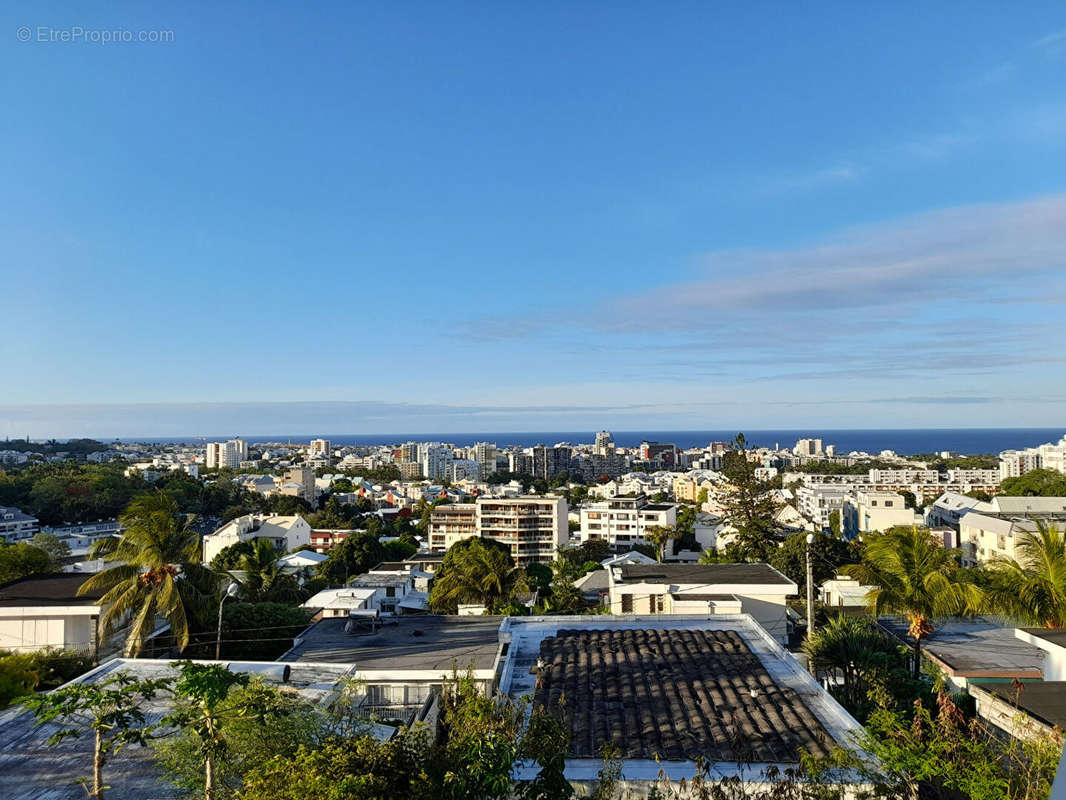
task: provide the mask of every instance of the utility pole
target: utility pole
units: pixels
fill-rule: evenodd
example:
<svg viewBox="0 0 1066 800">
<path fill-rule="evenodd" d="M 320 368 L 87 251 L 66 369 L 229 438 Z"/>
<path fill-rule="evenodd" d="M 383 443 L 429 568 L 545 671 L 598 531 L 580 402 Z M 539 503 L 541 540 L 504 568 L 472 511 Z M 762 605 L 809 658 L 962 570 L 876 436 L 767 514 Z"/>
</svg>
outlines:
<svg viewBox="0 0 1066 800">
<path fill-rule="evenodd" d="M 813 580 L 812 547 L 814 539 L 814 533 L 809 533 L 806 537 L 806 571 L 807 625 L 807 634 L 808 638 L 814 633 L 814 591 Z"/>
</svg>

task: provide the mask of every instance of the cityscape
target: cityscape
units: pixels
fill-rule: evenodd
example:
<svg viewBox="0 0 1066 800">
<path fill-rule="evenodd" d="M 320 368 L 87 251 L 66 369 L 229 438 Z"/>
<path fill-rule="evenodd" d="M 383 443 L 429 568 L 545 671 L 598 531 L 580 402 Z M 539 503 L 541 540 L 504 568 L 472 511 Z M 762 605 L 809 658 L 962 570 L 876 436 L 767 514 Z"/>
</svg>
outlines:
<svg viewBox="0 0 1066 800">
<path fill-rule="evenodd" d="M 160 3 L 13 0 L 0 6 L 5 113 L 0 134 L 0 728 L 1 800 L 1066 800 L 1066 173 L 1066 4 L 1050 0 L 872 4 L 407 1 Z"/>
</svg>

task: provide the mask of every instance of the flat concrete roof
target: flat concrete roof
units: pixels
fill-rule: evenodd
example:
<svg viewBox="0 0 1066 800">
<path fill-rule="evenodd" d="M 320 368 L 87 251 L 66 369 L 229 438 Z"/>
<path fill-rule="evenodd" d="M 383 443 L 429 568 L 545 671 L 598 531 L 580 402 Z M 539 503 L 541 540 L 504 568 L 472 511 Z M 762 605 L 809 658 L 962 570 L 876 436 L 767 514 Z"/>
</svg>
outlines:
<svg viewBox="0 0 1066 800">
<path fill-rule="evenodd" d="M 345 633 L 346 618 L 322 619 L 298 637 L 298 643 L 278 660 L 286 662 L 307 661 L 355 665 L 357 673 L 387 671 L 401 678 L 403 672 L 449 674 L 454 667 L 460 669 L 488 670 L 494 667 L 500 646 L 499 629 L 503 616 L 475 616 L 411 615 L 390 619 L 374 633 Z"/>
<path fill-rule="evenodd" d="M 954 620 L 934 625 L 934 632 L 923 644 L 923 652 L 938 662 L 953 675 L 961 677 L 988 678 L 1042 678 L 1045 655 L 1042 650 L 1017 638 L 1013 626 L 1007 627 L 992 619 L 978 618 L 971 620 Z M 879 624 L 905 642 L 910 641 L 907 635 L 908 625 L 906 621 L 887 617 L 878 620 Z"/>
<path fill-rule="evenodd" d="M 0 712 L 0 796 L 6 800 L 85 800 L 86 792 L 80 781 L 92 774 L 92 735 L 66 739 L 54 745 L 47 744 L 48 738 L 63 726 L 53 723 L 38 726 L 32 713 L 19 706 Z M 105 782 L 115 787 L 107 796 L 145 800 L 164 800 L 188 796 L 166 781 L 155 759 L 152 747 L 130 746 L 111 756 L 103 771 Z M 309 663 L 292 665 L 287 682 L 277 683 L 268 677 L 267 682 L 295 692 L 310 703 L 324 702 L 331 697 L 338 682 L 349 670 L 343 665 L 317 665 Z M 113 659 L 73 680 L 70 684 L 94 684 L 125 671 L 140 679 L 170 677 L 177 675 L 169 660 L 145 659 Z M 169 709 L 167 696 L 163 693 L 144 705 L 148 724 L 157 723 Z M 274 662 L 222 662 L 235 671 L 278 668 Z"/>
<path fill-rule="evenodd" d="M 1066 728 L 1066 682 L 1056 681 L 1034 681 L 1021 683 L 1019 687 L 1009 683 L 994 683 L 977 681 L 973 685 L 977 688 L 992 694 L 1050 727 Z"/>
</svg>

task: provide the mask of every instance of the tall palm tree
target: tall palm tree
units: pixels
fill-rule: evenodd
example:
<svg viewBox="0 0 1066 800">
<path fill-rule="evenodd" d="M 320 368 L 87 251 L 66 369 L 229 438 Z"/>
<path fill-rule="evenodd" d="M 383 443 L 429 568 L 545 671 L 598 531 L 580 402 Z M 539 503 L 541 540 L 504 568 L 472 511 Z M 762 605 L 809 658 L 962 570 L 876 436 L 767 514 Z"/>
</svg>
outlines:
<svg viewBox="0 0 1066 800">
<path fill-rule="evenodd" d="M 515 566 L 510 554 L 502 548 L 487 545 L 478 538 L 473 538 L 453 546 L 442 563 L 440 574 L 435 580 L 430 599 L 430 605 L 436 610 L 449 608 L 458 603 L 476 603 L 490 608 L 499 603 L 506 603 L 518 593 L 528 589 L 524 569 Z"/>
<path fill-rule="evenodd" d="M 1025 532 L 1020 535 L 1016 545 L 1017 558 L 996 560 L 990 566 L 989 607 L 994 610 L 1005 612 L 1023 622 L 1049 628 L 1066 628 L 1066 541 L 1060 529 L 1037 520 L 1037 533 Z"/>
<path fill-rule="evenodd" d="M 864 544 L 862 562 L 844 568 L 844 572 L 861 583 L 872 587 L 866 598 L 867 607 L 873 615 L 895 614 L 905 616 L 909 624 L 908 632 L 913 641 L 913 669 L 916 679 L 920 673 L 921 643 L 934 632 L 933 622 L 938 619 L 958 615 L 978 613 L 983 605 L 983 592 L 974 584 L 958 580 L 958 565 L 955 551 L 938 544 L 925 528 L 893 527 L 886 532 L 868 537 Z"/>
<path fill-rule="evenodd" d="M 201 548 L 199 535 L 188 526 L 188 519 L 179 522 L 178 505 L 173 498 L 160 491 L 133 498 L 120 519 L 125 531 L 113 550 L 102 557 L 114 565 L 92 576 L 81 585 L 78 594 L 104 590 L 100 603 L 105 607 L 100 622 L 104 636 L 116 629 L 131 615 L 124 652 L 127 657 L 136 656 L 143 648 L 158 615 L 167 619 L 179 648 L 183 649 L 189 642 L 189 611 L 204 600 L 201 586 L 205 570 L 200 565 Z"/>
<path fill-rule="evenodd" d="M 301 596 L 299 585 L 293 576 L 284 572 L 278 564 L 279 553 L 267 539 L 255 539 L 251 552 L 242 555 L 239 564 L 239 571 L 234 576 L 241 586 L 243 598 L 251 602 L 297 602 Z"/>
</svg>

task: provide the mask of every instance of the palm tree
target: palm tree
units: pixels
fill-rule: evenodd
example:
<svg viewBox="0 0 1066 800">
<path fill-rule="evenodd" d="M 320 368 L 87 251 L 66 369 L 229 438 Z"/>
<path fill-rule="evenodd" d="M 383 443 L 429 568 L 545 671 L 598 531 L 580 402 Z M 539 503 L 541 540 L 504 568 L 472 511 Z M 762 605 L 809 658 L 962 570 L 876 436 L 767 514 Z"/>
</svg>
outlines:
<svg viewBox="0 0 1066 800">
<path fill-rule="evenodd" d="M 835 679 L 832 692 L 850 712 L 858 717 L 865 717 L 872 703 L 870 694 L 893 668 L 906 666 L 906 650 L 879 630 L 866 618 L 840 614 L 810 634 L 802 645 L 814 669 L 826 673 Z"/>
<path fill-rule="evenodd" d="M 251 552 L 242 555 L 239 564 L 239 572 L 233 575 L 240 584 L 243 598 L 251 602 L 297 602 L 301 595 L 299 585 L 293 576 L 284 572 L 278 563 L 279 554 L 268 539 L 255 539 Z"/>
<path fill-rule="evenodd" d="M 171 497 L 159 491 L 134 498 L 119 519 L 125 531 L 113 550 L 102 557 L 115 565 L 87 579 L 78 590 L 79 594 L 104 590 L 100 603 L 105 607 L 100 622 L 104 636 L 114 630 L 131 614 L 125 647 L 126 658 L 136 656 L 143 648 L 158 615 L 166 618 L 180 650 L 189 643 L 189 621 L 187 612 L 204 599 L 198 584 L 205 571 L 199 564 L 201 551 L 199 535 L 188 526 L 189 519 L 179 522 L 177 502 Z"/>
<path fill-rule="evenodd" d="M 978 613 L 983 603 L 983 592 L 972 583 L 959 581 L 956 551 L 943 547 L 934 540 L 926 529 L 915 526 L 890 528 L 887 532 L 870 536 L 864 544 L 862 563 L 845 567 L 844 572 L 864 585 L 873 587 L 866 596 L 867 607 L 873 615 L 896 614 L 906 617 L 909 624 L 909 634 L 913 640 L 913 670 L 916 679 L 920 673 L 921 643 L 934 631 L 933 620 L 956 615 Z"/>
<path fill-rule="evenodd" d="M 1060 529 L 1037 520 L 1037 533 L 1027 532 L 1020 534 L 1016 547 L 1017 558 L 996 560 L 990 566 L 989 606 L 994 610 L 1004 612 L 1026 623 L 1056 629 L 1066 627 L 1066 541 Z"/>
<path fill-rule="evenodd" d="M 459 603 L 474 603 L 491 608 L 499 603 L 506 603 L 518 593 L 529 590 L 524 569 L 515 566 L 510 554 L 503 548 L 487 545 L 479 538 L 472 538 L 453 546 L 446 556 L 431 592 L 430 603 L 434 610 L 449 609 Z"/>
<path fill-rule="evenodd" d="M 654 525 L 647 528 L 644 533 L 644 538 L 656 548 L 656 555 L 657 561 L 661 563 L 665 555 L 665 549 L 668 542 L 680 538 L 680 534 L 675 527 Z"/>
</svg>

